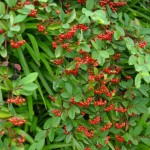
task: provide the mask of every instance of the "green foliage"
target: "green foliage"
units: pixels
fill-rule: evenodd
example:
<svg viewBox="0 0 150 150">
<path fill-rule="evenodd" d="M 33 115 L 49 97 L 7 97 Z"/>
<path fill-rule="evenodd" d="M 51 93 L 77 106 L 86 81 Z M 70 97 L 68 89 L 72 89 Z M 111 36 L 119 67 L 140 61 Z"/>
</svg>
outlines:
<svg viewBox="0 0 150 150">
<path fill-rule="evenodd" d="M 22 0 L 19 2 L 16 0 L 0 2 L 0 123 L 0 149 L 13 149 L 46 150 L 53 149 L 76 150 L 119 149 L 126 150 L 130 149 L 137 150 L 139 149 L 148 150 L 150 147 L 149 99 L 150 95 L 150 47 L 149 8 L 147 0 L 139 1 L 128 0 L 127 3 L 115 1 L 108 2 L 95 0 L 78 0 L 70 1 L 40 0 L 36 1 Z"/>
</svg>

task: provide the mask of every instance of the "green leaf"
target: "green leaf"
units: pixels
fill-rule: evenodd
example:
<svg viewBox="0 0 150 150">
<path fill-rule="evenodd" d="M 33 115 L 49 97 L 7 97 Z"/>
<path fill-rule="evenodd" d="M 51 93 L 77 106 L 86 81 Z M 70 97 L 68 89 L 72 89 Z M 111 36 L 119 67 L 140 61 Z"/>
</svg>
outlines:
<svg viewBox="0 0 150 150">
<path fill-rule="evenodd" d="M 21 14 L 17 15 L 14 19 L 14 24 L 17 23 L 24 21 L 26 19 L 27 15 L 22 15 Z"/>
<path fill-rule="evenodd" d="M 65 23 L 69 23 L 73 22 L 76 17 L 76 13 L 75 9 L 73 10 L 72 10 L 71 14 L 70 14 Z"/>
<path fill-rule="evenodd" d="M 14 31 L 19 32 L 21 28 L 19 27 L 21 26 L 16 25 L 12 27 L 10 27 L 11 32 L 12 31 Z"/>
<path fill-rule="evenodd" d="M 13 89 L 13 85 L 11 81 L 12 80 L 10 80 L 6 78 L 4 81 L 4 84 L 7 89 L 12 90 Z"/>
<path fill-rule="evenodd" d="M 58 46 L 55 51 L 55 54 L 56 58 L 60 57 L 62 55 L 63 51 L 62 47 L 60 46 Z"/>
<path fill-rule="evenodd" d="M 36 55 L 38 60 L 40 60 L 40 56 L 39 49 L 37 42 L 35 38 L 32 34 L 27 34 L 32 44 L 32 46 L 34 50 L 35 55 Z"/>
<path fill-rule="evenodd" d="M 32 73 L 29 74 L 25 77 L 21 79 L 19 83 L 20 85 L 23 84 L 27 84 L 32 82 L 35 81 L 38 75 L 38 73 L 36 72 Z"/>
<path fill-rule="evenodd" d="M 33 91 L 37 89 L 39 87 L 34 83 L 27 83 L 29 84 L 24 84 L 23 86 L 23 90 L 29 91 Z"/>
<path fill-rule="evenodd" d="M 129 65 L 134 65 L 137 61 L 137 57 L 135 55 L 131 55 L 129 58 L 129 62 L 128 60 Z"/>
<path fill-rule="evenodd" d="M 69 143 L 72 139 L 72 134 L 70 132 L 66 137 L 66 143 Z"/>
<path fill-rule="evenodd" d="M 12 114 L 11 113 L 6 111 L 0 110 L 0 119 L 7 119 L 7 118 L 12 116 Z"/>
<path fill-rule="evenodd" d="M 150 146 L 150 138 L 140 138 L 141 141 L 148 146 Z"/>
<path fill-rule="evenodd" d="M 5 9 L 5 4 L 2 2 L 0 2 L 0 15 L 5 15 L 6 11 L 5 13 L 6 10 Z"/>
<path fill-rule="evenodd" d="M 45 142 L 45 138 L 43 138 L 39 140 L 37 144 L 37 150 L 42 150 L 44 146 Z"/>
<path fill-rule="evenodd" d="M 125 36 L 125 33 L 123 28 L 117 25 L 116 28 L 117 32 L 119 32 L 121 36 Z"/>
<path fill-rule="evenodd" d="M 126 46 L 129 50 L 133 50 L 132 49 L 134 46 L 134 42 L 131 38 L 127 37 L 124 38 L 126 45 Z"/>
<path fill-rule="evenodd" d="M 2 45 L 5 40 L 5 36 L 2 34 L 0 34 L 0 45 Z"/>
<path fill-rule="evenodd" d="M 85 43 L 81 43 L 80 45 L 81 49 L 82 49 L 86 52 L 90 52 L 90 47 Z"/>
<path fill-rule="evenodd" d="M 141 82 L 142 77 L 140 73 L 138 73 L 135 78 L 135 84 L 136 88 L 140 88 Z"/>
<path fill-rule="evenodd" d="M 46 130 L 42 130 L 38 132 L 35 137 L 35 141 L 38 141 L 45 137 L 47 131 Z"/>
<path fill-rule="evenodd" d="M 101 57 L 105 58 L 109 58 L 109 55 L 107 51 L 101 51 L 99 52 L 101 56 Z"/>
<path fill-rule="evenodd" d="M 86 8 L 89 10 L 93 9 L 94 5 L 94 0 L 87 0 L 86 3 Z"/>
<path fill-rule="evenodd" d="M 1 51 L 0 49 L 0 54 L 4 59 L 7 55 L 7 50 L 6 49 L 2 49 Z"/>
<path fill-rule="evenodd" d="M 135 127 L 134 130 L 134 137 L 138 136 L 139 134 L 140 136 L 140 132 L 141 133 L 143 129 L 142 126 L 139 125 Z"/>
<path fill-rule="evenodd" d="M 52 120 L 52 127 L 58 127 L 60 123 L 61 119 L 60 117 L 54 117 Z"/>
<path fill-rule="evenodd" d="M 52 25 L 48 26 L 48 30 L 53 30 L 60 29 L 61 28 L 61 24 L 59 23 L 60 24 L 57 23 L 53 23 L 55 24 L 50 24 Z"/>
<path fill-rule="evenodd" d="M 119 40 L 121 35 L 120 32 L 116 31 L 115 30 L 114 35 L 115 40 Z"/>
<path fill-rule="evenodd" d="M 28 43 L 26 43 L 25 46 L 28 52 L 31 56 L 38 66 L 40 66 L 39 58 L 37 56 L 34 51 Z"/>
<path fill-rule="evenodd" d="M 68 93 L 72 94 L 73 89 L 71 85 L 72 84 L 67 83 L 66 82 L 65 87 Z"/>
<path fill-rule="evenodd" d="M 68 112 L 68 116 L 72 119 L 76 118 L 75 117 L 75 112 L 74 107 L 71 107 Z"/>
<path fill-rule="evenodd" d="M 85 8 L 83 8 L 82 11 L 82 13 L 86 15 L 88 17 L 92 15 L 93 13 Z"/>
<path fill-rule="evenodd" d="M 54 140 L 55 130 L 54 128 L 50 128 L 50 130 L 48 136 L 50 141 L 52 142 Z"/>
<path fill-rule="evenodd" d="M 14 7 L 16 4 L 17 0 L 12 0 L 14 1 L 9 0 L 5 0 L 9 7 Z"/>
</svg>

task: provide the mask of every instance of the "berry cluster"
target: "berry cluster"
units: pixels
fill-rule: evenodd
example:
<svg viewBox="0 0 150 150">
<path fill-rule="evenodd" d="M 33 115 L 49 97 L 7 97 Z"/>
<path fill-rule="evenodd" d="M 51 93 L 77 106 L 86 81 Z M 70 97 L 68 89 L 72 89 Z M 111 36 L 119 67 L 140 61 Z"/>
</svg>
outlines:
<svg viewBox="0 0 150 150">
<path fill-rule="evenodd" d="M 66 128 L 66 126 L 64 126 L 64 132 L 67 136 L 69 133 Z"/>
<path fill-rule="evenodd" d="M 85 31 L 89 29 L 89 26 L 87 26 L 83 24 L 78 24 L 77 27 L 77 29 Z"/>
<path fill-rule="evenodd" d="M 102 85 L 100 89 L 96 90 L 94 90 L 94 93 L 97 94 L 104 94 L 109 97 L 112 97 L 112 93 L 114 92 L 109 92 L 108 88 L 104 85 Z"/>
<path fill-rule="evenodd" d="M 84 148 L 84 150 L 93 150 L 90 148 Z"/>
<path fill-rule="evenodd" d="M 52 62 L 56 65 L 60 65 L 63 64 L 63 59 L 56 59 Z"/>
<path fill-rule="evenodd" d="M 86 3 L 86 0 L 77 0 L 77 2 L 83 5 L 87 4 Z"/>
<path fill-rule="evenodd" d="M 120 129 L 124 127 L 125 127 L 126 123 L 124 122 L 120 124 L 119 123 L 115 123 L 115 127 L 118 129 Z"/>
<path fill-rule="evenodd" d="M 89 131 L 86 127 L 82 126 L 79 126 L 77 129 L 77 131 L 82 132 L 80 131 L 84 131 L 84 133 L 88 138 L 92 138 L 94 136 L 94 132 L 93 131 Z"/>
<path fill-rule="evenodd" d="M 8 104 L 13 103 L 17 105 L 20 105 L 26 101 L 26 99 L 19 96 L 18 96 L 14 98 L 9 98 L 7 101 L 7 103 L 10 103 Z"/>
<path fill-rule="evenodd" d="M 4 29 L 0 29 L 0 34 L 4 33 L 6 31 Z"/>
<path fill-rule="evenodd" d="M 131 79 L 131 76 L 126 76 L 126 79 L 129 80 Z"/>
<path fill-rule="evenodd" d="M 26 0 L 24 3 L 24 5 L 28 5 L 31 4 L 30 0 Z"/>
<path fill-rule="evenodd" d="M 119 83 L 120 79 L 118 78 L 114 78 L 110 81 L 114 84 Z"/>
<path fill-rule="evenodd" d="M 95 117 L 97 118 L 91 119 L 90 118 L 89 123 L 93 125 L 98 124 L 100 121 L 100 116 Z"/>
<path fill-rule="evenodd" d="M 110 104 L 110 105 L 104 108 L 104 111 L 109 112 L 112 110 L 114 110 L 114 104 Z"/>
<path fill-rule="evenodd" d="M 67 74 L 71 74 L 75 76 L 78 74 L 78 69 L 74 69 L 70 70 L 65 70 L 66 75 Z"/>
<path fill-rule="evenodd" d="M 101 34 L 100 33 L 97 37 L 102 40 L 105 40 L 112 41 L 112 36 L 113 38 L 114 31 L 106 30 L 105 33 Z"/>
<path fill-rule="evenodd" d="M 109 0 L 107 0 L 103 1 L 105 0 L 100 0 L 100 4 L 102 7 L 106 7 L 106 5 L 110 5 L 108 6 L 113 10 L 111 11 L 116 12 L 117 11 L 117 7 L 121 7 L 126 5 L 126 2 L 112 2 Z"/>
<path fill-rule="evenodd" d="M 110 139 L 110 136 L 106 136 L 105 144 L 108 144 Z"/>
<path fill-rule="evenodd" d="M 121 70 L 121 68 L 117 66 L 113 66 L 115 67 L 110 67 L 103 69 L 103 72 L 110 74 L 119 74 Z"/>
<path fill-rule="evenodd" d="M 143 49 L 144 48 L 146 48 L 144 47 L 148 44 L 147 43 L 146 41 L 140 41 L 139 43 L 138 41 L 138 46 Z"/>
<path fill-rule="evenodd" d="M 103 101 L 101 97 L 98 101 L 94 101 L 94 106 L 102 106 L 106 104 L 108 102 L 105 100 Z"/>
<path fill-rule="evenodd" d="M 102 128 L 101 129 L 103 132 L 110 129 L 112 125 L 112 123 L 109 123 Z"/>
<path fill-rule="evenodd" d="M 37 27 L 39 32 L 44 32 L 44 34 L 47 34 L 46 29 L 46 27 L 44 26 L 39 23 L 38 22 Z"/>
<path fill-rule="evenodd" d="M 57 100 L 51 95 L 47 96 L 53 101 L 55 102 Z"/>
<path fill-rule="evenodd" d="M 93 98 L 91 97 L 87 98 L 87 100 L 79 102 L 75 102 L 74 97 L 72 97 L 72 100 L 71 98 L 70 103 L 77 105 L 80 107 L 88 107 L 91 103 L 93 100 Z"/>
<path fill-rule="evenodd" d="M 26 121 L 25 119 L 21 119 L 17 117 L 13 117 L 9 119 L 8 118 L 9 122 L 10 122 L 15 126 L 19 126 L 24 124 Z"/>
<path fill-rule="evenodd" d="M 33 9 L 35 10 L 31 10 L 30 14 L 28 14 L 28 16 L 37 18 L 37 9 Z"/>
<path fill-rule="evenodd" d="M 121 54 L 119 53 L 114 56 L 113 57 L 114 60 L 118 60 L 120 58 Z"/>
<path fill-rule="evenodd" d="M 124 137 L 119 135 L 116 135 L 116 140 L 119 142 L 124 142 Z"/>
<path fill-rule="evenodd" d="M 25 138 L 24 135 L 22 135 L 18 137 L 17 140 L 19 144 L 21 144 L 25 142 Z"/>
<path fill-rule="evenodd" d="M 120 106 L 119 108 L 116 108 L 113 110 L 123 113 L 127 112 L 127 109 Z"/>
<path fill-rule="evenodd" d="M 18 48 L 25 44 L 27 42 L 24 40 L 18 41 L 16 42 L 12 40 L 10 40 L 10 45 L 14 48 Z"/>
<path fill-rule="evenodd" d="M 62 112 L 59 110 L 55 109 L 51 111 L 53 112 L 52 113 L 56 116 L 61 116 Z"/>
</svg>

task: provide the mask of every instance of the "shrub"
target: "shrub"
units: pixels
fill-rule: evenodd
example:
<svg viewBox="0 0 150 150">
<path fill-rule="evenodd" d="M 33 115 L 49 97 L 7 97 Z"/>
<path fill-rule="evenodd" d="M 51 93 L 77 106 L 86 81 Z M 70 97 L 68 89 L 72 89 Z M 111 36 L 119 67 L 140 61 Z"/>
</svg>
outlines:
<svg viewBox="0 0 150 150">
<path fill-rule="evenodd" d="M 122 9 L 123 6 L 128 7 L 126 2 L 103 0 L 78 0 L 72 1 L 62 0 L 58 1 L 48 0 L 32 0 L 10 1 L 6 0 L 5 2 L 0 2 L 0 53 L 1 57 L 0 78 L 0 116 L 1 122 L 0 129 L 1 133 L 0 148 L 3 149 L 29 149 L 27 150 L 56 149 L 93 150 L 100 149 L 105 150 L 110 149 L 114 150 L 140 149 L 147 150 L 150 146 L 149 110 L 149 106 L 150 60 L 149 47 L 150 37 L 148 28 L 143 29 L 138 20 L 134 20 L 126 13 Z"/>
</svg>

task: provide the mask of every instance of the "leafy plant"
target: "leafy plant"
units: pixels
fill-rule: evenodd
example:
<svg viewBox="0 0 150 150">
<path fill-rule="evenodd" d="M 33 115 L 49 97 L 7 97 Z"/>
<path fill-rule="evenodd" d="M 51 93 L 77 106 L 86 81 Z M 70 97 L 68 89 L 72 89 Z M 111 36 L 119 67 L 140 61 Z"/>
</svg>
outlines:
<svg viewBox="0 0 150 150">
<path fill-rule="evenodd" d="M 150 59 L 149 49 L 150 45 L 149 28 L 145 28 L 141 27 L 142 21 L 135 20 L 129 11 L 133 13 L 138 10 L 133 10 L 134 5 L 129 8 L 131 3 L 139 4 L 139 1 L 132 2 L 103 0 L 80 0 L 72 1 L 62 0 L 58 1 L 50 0 L 31 0 L 11 1 L 6 0 L 0 3 L 0 117 L 1 121 L 0 128 L 0 149 L 7 149 L 47 150 L 52 149 L 95 150 L 100 149 L 105 150 L 109 149 L 116 150 L 139 149 L 148 150 L 150 146 L 149 143 L 150 132 L 149 123 L 149 107 Z M 143 1 L 143 7 L 147 3 Z"/>
</svg>

